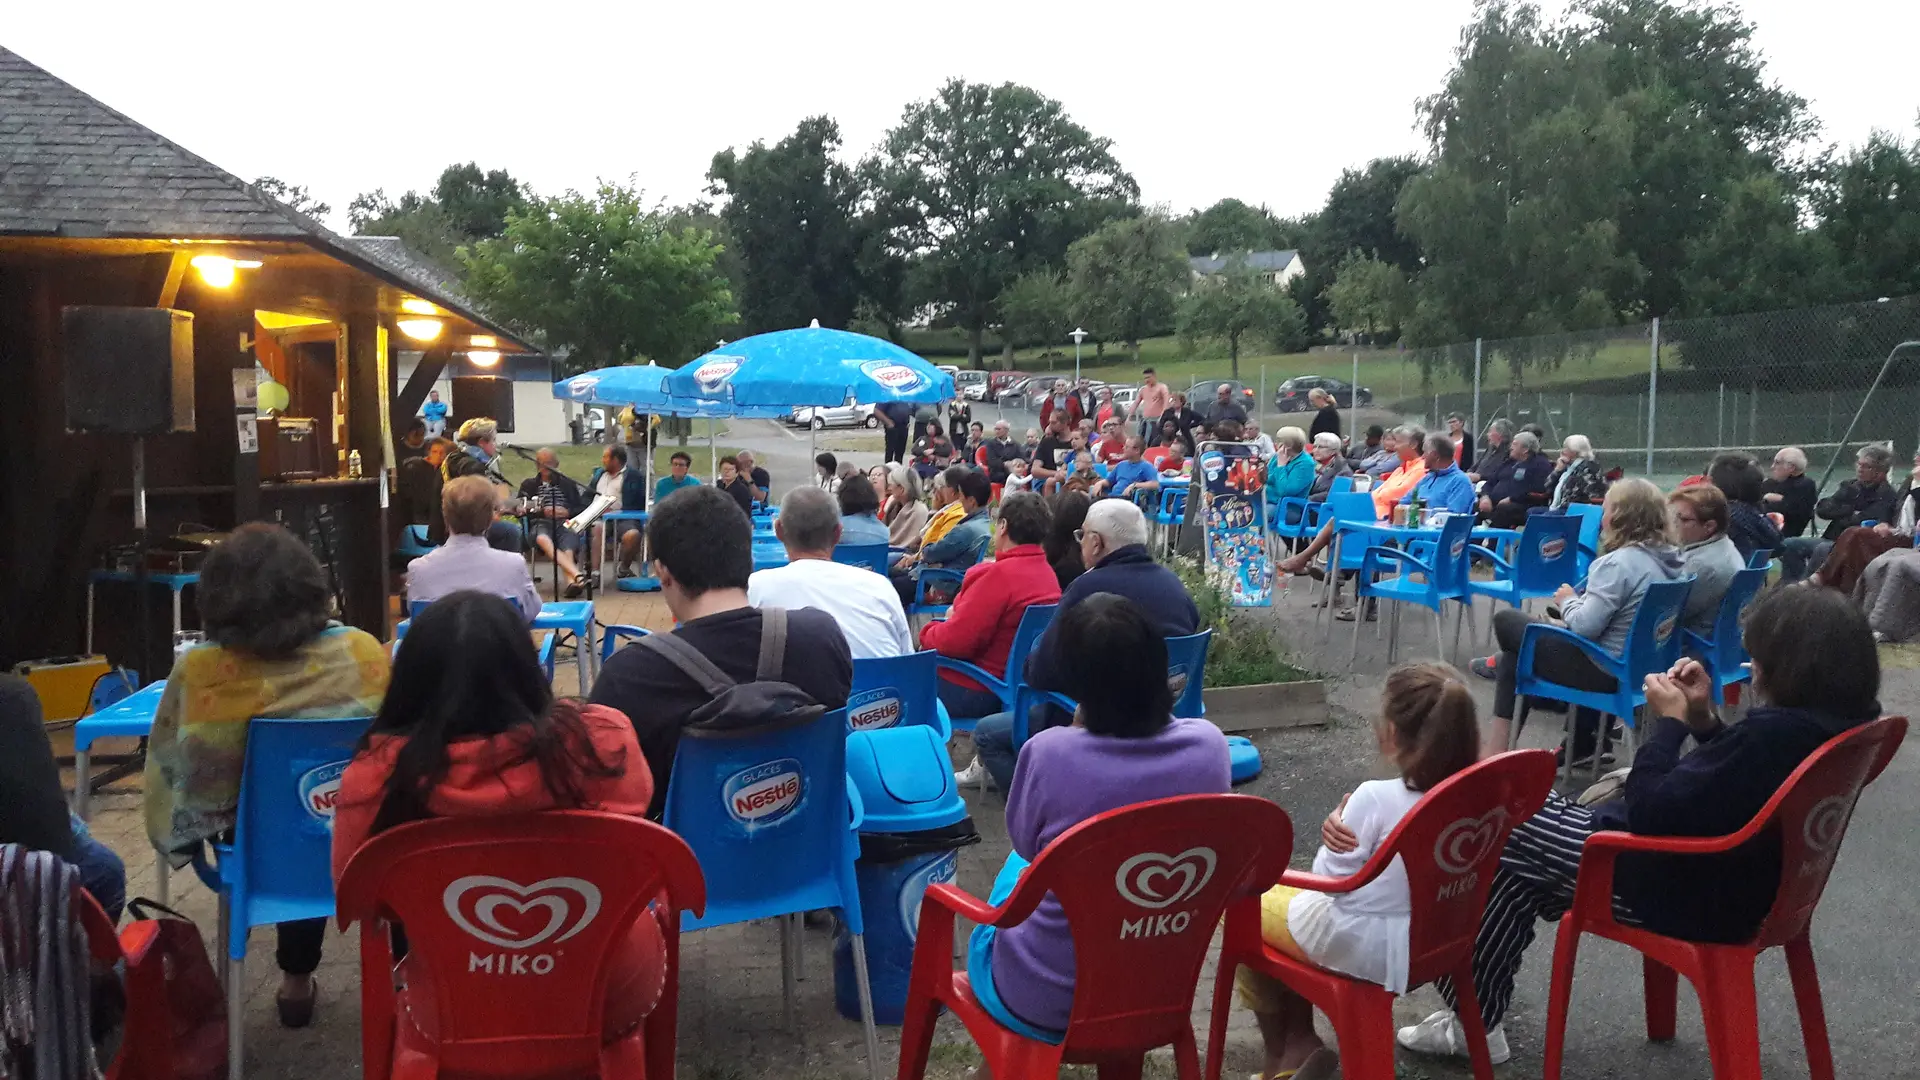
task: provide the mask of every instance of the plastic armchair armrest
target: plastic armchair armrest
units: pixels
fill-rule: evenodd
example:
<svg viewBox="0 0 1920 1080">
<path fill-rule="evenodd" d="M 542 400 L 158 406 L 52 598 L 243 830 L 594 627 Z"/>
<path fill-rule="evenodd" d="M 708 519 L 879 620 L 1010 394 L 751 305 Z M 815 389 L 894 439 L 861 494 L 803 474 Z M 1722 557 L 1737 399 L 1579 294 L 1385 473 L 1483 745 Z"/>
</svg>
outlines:
<svg viewBox="0 0 1920 1080">
<path fill-rule="evenodd" d="M 929 584 L 949 583 L 953 586 L 956 595 L 964 580 L 964 571 L 937 567 L 923 567 L 915 587 L 915 606 L 926 604 L 926 592 Z"/>
<path fill-rule="evenodd" d="M 995 676 L 976 665 L 969 662 L 943 656 L 936 655 L 936 666 L 938 670 L 945 670 L 964 675 L 978 682 L 990 692 L 1000 696 L 1004 704 L 1011 705 L 1011 699 L 1015 690 L 1015 685 L 1004 678 Z"/>
<path fill-rule="evenodd" d="M 554 650 L 558 632 L 550 629 L 544 638 L 539 650 L 538 659 L 550 679 L 554 676 Z"/>
<path fill-rule="evenodd" d="M 1470 561 L 1474 558 L 1480 558 L 1495 565 L 1497 575 L 1511 576 L 1515 569 L 1514 564 L 1501 557 L 1493 550 L 1476 544 L 1469 544 L 1467 551 Z"/>
<path fill-rule="evenodd" d="M 1573 910 L 1610 910 L 1618 856 L 1636 852 L 1687 855 L 1707 855 L 1725 853 L 1758 833 L 1766 815 L 1762 814 L 1737 834 L 1707 839 L 1642 836 L 1620 831 L 1602 831 L 1590 835 L 1583 846 L 1576 886 Z"/>
<path fill-rule="evenodd" d="M 1709 654 L 1714 646 L 1713 641 L 1703 637 L 1690 629 L 1682 628 L 1683 653 L 1692 653 L 1697 650 L 1701 654 Z"/>
<path fill-rule="evenodd" d="M 846 787 L 850 816 L 849 831 L 857 833 L 865 823 L 864 803 L 857 786 L 850 774 L 846 779 Z"/>
<path fill-rule="evenodd" d="M 934 884 L 925 891 L 923 905 L 939 907 L 954 915 L 962 916 L 979 925 L 992 925 L 999 914 L 998 909 L 951 884 Z"/>
<path fill-rule="evenodd" d="M 1369 578 L 1380 569 L 1376 563 L 1382 560 L 1407 564 L 1415 571 L 1425 574 L 1431 579 L 1434 573 L 1432 564 L 1418 558 L 1403 550 L 1380 546 L 1370 546 L 1365 553 L 1360 571 L 1363 578 Z"/>
<path fill-rule="evenodd" d="M 1563 639 L 1571 643 L 1585 654 L 1602 670 L 1618 678 L 1623 666 L 1622 660 L 1612 655 L 1595 643 L 1586 639 L 1566 628 L 1542 623 L 1534 623 L 1527 626 L 1524 631 L 1521 647 L 1516 659 L 1516 672 L 1530 673 L 1535 651 L 1540 640 L 1550 637 Z"/>
<path fill-rule="evenodd" d="M 1077 711 L 1078 702 L 1063 693 L 1038 689 L 1023 683 L 1016 688 L 1014 701 L 1011 706 L 1013 743 L 1016 748 L 1023 746 L 1032 736 L 1030 711 L 1034 704 L 1052 705 L 1071 715 Z"/>
<path fill-rule="evenodd" d="M 1287 870 L 1280 877 L 1279 884 L 1291 887 L 1329 894 L 1350 893 L 1370 883 L 1381 875 L 1391 864 L 1398 853 L 1392 845 L 1384 843 L 1361 869 L 1350 875 L 1338 878 L 1320 875 L 1305 871 Z"/>
</svg>

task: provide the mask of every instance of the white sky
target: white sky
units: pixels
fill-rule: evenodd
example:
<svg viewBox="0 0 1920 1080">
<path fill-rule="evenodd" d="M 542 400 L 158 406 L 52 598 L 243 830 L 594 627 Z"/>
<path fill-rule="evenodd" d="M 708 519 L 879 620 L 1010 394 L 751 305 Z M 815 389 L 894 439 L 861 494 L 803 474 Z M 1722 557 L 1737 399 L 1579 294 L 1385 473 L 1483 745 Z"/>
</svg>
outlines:
<svg viewBox="0 0 1920 1080">
<path fill-rule="evenodd" d="M 1 0 L 0 43 L 245 179 L 267 174 L 307 186 L 335 208 L 336 225 L 356 192 L 430 187 L 442 166 L 458 160 L 505 168 L 543 193 L 633 176 L 649 196 L 676 203 L 700 196 L 712 154 L 727 146 L 777 140 L 812 113 L 835 116 L 852 155 L 874 146 L 909 101 L 926 97 L 947 77 L 1026 83 L 1057 99 L 1091 132 L 1109 137 L 1148 201 L 1183 211 L 1230 195 L 1289 215 L 1315 210 L 1343 167 L 1420 148 L 1412 102 L 1439 88 L 1472 0 L 1199 0 L 1163 5 L 984 0 L 937 4 L 835 0 L 674 4 L 603 0 L 544 0 L 538 3 L 338 0 L 319 9 L 278 0 L 216 0 L 170 5 L 112 0 L 48 3 Z M 1877 127 L 1912 136 L 1920 101 L 1909 52 L 1920 37 L 1920 4 L 1909 0 L 1746 0 L 1773 77 L 1810 100 L 1829 143 L 1856 144 Z"/>
</svg>

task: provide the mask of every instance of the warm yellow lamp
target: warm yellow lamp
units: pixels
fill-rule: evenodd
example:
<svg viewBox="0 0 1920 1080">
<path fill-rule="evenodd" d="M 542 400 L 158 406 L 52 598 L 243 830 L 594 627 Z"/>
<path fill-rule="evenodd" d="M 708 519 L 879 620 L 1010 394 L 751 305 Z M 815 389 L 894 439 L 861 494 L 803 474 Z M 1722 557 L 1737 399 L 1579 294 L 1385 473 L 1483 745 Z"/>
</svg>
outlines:
<svg viewBox="0 0 1920 1080">
<path fill-rule="evenodd" d="M 422 342 L 431 342 L 438 338 L 444 328 L 441 320 L 432 318 L 399 319 L 395 325 L 408 338 Z"/>
</svg>

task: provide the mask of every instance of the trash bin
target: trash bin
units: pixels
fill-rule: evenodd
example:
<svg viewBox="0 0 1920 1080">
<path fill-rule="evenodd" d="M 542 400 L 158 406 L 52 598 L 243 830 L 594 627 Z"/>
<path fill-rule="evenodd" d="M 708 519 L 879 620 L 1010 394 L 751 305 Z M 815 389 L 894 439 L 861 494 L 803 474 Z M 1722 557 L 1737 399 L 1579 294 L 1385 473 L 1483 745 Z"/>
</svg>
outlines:
<svg viewBox="0 0 1920 1080">
<path fill-rule="evenodd" d="M 852 733 L 847 740 L 847 772 L 862 801 L 865 815 L 856 874 L 865 934 L 865 946 L 876 1023 L 898 1025 L 903 1020 L 922 897 L 929 885 L 955 880 L 958 849 L 980 841 L 965 804 L 954 785 L 951 760 L 933 727 L 913 726 Z M 860 1016 L 850 936 L 843 926 L 836 936 L 834 954 L 835 1000 L 841 1014 L 853 1020 Z"/>
</svg>

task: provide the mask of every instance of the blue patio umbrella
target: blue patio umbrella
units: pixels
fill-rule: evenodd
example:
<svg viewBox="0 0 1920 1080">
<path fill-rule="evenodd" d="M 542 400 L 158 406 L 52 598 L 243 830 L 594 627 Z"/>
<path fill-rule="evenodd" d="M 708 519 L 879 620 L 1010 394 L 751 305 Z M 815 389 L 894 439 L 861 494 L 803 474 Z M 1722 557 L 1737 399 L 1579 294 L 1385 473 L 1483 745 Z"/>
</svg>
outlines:
<svg viewBox="0 0 1920 1080">
<path fill-rule="evenodd" d="M 807 328 L 763 333 L 725 344 L 669 374 L 666 388 L 675 398 L 733 405 L 737 409 L 780 408 L 897 402 L 929 405 L 954 397 L 953 377 L 916 355 L 885 340 L 851 332 L 820 328 L 817 323 Z"/>
</svg>

